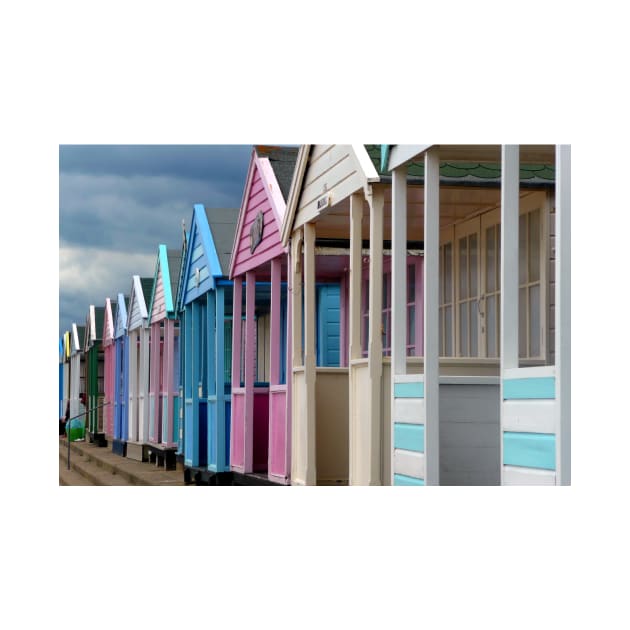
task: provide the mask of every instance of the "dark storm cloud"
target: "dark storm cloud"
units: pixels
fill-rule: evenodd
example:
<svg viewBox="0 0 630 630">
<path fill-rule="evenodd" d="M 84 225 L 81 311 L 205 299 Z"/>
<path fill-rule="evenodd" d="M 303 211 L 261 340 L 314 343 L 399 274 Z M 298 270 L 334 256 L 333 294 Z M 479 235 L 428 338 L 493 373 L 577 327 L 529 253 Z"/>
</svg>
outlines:
<svg viewBox="0 0 630 630">
<path fill-rule="evenodd" d="M 205 181 L 211 178 L 218 182 L 223 192 L 227 194 L 234 194 L 243 184 L 238 173 L 243 164 L 247 164 L 251 151 L 251 145 L 61 145 L 59 151 L 59 165 L 61 173 L 70 173 L 130 176 L 164 176 Z"/>
<path fill-rule="evenodd" d="M 153 276 L 158 245 L 163 243 L 170 247 L 180 247 L 182 242 L 182 219 L 189 230 L 194 203 L 202 203 L 207 207 L 240 207 L 252 145 L 216 146 L 88 146 L 64 145 L 59 148 L 59 334 L 71 327 L 72 322 L 82 325 L 90 304 L 103 305 L 106 297 L 114 298 L 118 292 L 129 293 L 132 275 Z"/>
</svg>

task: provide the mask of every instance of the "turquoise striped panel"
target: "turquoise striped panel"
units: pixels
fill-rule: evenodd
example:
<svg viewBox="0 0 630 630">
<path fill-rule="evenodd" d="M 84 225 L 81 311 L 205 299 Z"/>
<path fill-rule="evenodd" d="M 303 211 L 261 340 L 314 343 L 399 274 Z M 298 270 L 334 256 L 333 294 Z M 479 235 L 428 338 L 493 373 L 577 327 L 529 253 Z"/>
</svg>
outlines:
<svg viewBox="0 0 630 630">
<path fill-rule="evenodd" d="M 424 382 L 415 382 L 411 383 L 394 383 L 394 398 L 424 398 Z"/>
<path fill-rule="evenodd" d="M 424 453 L 424 425 L 404 423 L 394 423 L 394 448 L 407 450 Z"/>
<path fill-rule="evenodd" d="M 556 470 L 556 442 L 555 435 L 551 434 L 530 433 L 524 432 L 503 432 L 503 464 L 508 465 L 551 470 Z"/>
<path fill-rule="evenodd" d="M 416 478 L 405 475 L 398 474 L 394 474 L 394 486 L 409 486 L 411 485 L 422 486 L 426 485 L 423 479 Z"/>
<path fill-rule="evenodd" d="M 537 377 L 531 378 L 507 379 L 503 381 L 503 396 L 504 400 L 517 399 L 555 399 L 555 377 Z"/>
</svg>

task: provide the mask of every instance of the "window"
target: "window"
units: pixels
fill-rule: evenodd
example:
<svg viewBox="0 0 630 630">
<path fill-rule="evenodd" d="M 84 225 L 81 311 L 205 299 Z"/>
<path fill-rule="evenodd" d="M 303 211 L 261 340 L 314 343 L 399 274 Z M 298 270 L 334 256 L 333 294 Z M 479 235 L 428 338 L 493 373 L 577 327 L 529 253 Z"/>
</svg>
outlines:
<svg viewBox="0 0 630 630">
<path fill-rule="evenodd" d="M 441 235 L 439 292 L 440 356 L 446 356 L 498 358 L 500 353 L 500 314 L 501 240 L 500 209 L 496 209 L 443 230 Z M 544 221 L 546 216 L 541 192 L 522 196 L 519 224 L 519 358 L 540 360 L 545 358 L 546 258 Z"/>
</svg>

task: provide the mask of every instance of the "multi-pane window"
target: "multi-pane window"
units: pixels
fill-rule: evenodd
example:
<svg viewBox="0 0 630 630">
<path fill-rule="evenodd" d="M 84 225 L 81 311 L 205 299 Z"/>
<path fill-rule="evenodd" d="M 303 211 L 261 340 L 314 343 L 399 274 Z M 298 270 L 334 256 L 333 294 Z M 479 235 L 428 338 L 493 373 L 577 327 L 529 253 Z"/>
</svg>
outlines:
<svg viewBox="0 0 630 630">
<path fill-rule="evenodd" d="M 500 354 L 500 317 L 501 231 L 499 210 L 493 210 L 443 231 L 441 240 L 439 288 L 440 302 L 440 356 L 448 356 L 497 358 Z M 543 224 L 544 213 L 540 204 L 526 200 L 519 219 L 519 356 L 524 359 L 540 359 L 544 357 L 544 316 L 545 254 Z"/>
<path fill-rule="evenodd" d="M 453 270 L 453 245 L 452 240 L 445 242 L 440 246 L 439 257 L 440 274 L 439 275 L 439 352 L 441 356 L 453 356 L 453 309 L 454 293 Z"/>
<path fill-rule="evenodd" d="M 541 223 L 540 210 L 536 209 L 526 214 L 521 214 L 519 222 L 519 357 L 539 357 L 541 353 L 541 341 L 543 334 L 541 323 L 541 250 L 540 243 Z"/>
</svg>

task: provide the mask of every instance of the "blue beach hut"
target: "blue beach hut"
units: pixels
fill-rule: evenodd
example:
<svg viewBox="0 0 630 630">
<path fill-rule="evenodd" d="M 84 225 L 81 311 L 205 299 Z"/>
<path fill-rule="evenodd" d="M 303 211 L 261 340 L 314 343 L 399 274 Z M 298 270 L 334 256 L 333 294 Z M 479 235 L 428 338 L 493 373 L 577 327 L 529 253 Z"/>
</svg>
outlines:
<svg viewBox="0 0 630 630">
<path fill-rule="evenodd" d="M 129 393 L 128 386 L 128 374 L 129 354 L 127 330 L 127 310 L 129 302 L 129 297 L 119 293 L 117 297 L 115 321 L 115 355 L 116 359 L 115 370 L 114 426 L 114 433 L 112 443 L 112 452 L 122 456 L 126 456 L 126 444 L 128 437 L 128 415 L 127 402 Z"/>
<path fill-rule="evenodd" d="M 220 473 L 229 471 L 229 434 L 231 399 L 230 379 L 232 324 L 232 282 L 228 279 L 230 258 L 239 209 L 206 209 L 203 204 L 194 204 L 188 244 L 182 267 L 182 275 L 178 293 L 182 337 L 180 381 L 182 390 L 183 429 L 182 444 L 185 478 L 189 482 L 216 484 L 220 482 Z"/>
</svg>

